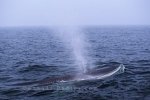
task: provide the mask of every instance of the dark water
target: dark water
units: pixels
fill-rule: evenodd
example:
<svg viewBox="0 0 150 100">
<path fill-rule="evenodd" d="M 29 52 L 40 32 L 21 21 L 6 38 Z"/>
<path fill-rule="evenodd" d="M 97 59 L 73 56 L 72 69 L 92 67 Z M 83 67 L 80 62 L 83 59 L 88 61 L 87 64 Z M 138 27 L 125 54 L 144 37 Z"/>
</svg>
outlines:
<svg viewBox="0 0 150 100">
<path fill-rule="evenodd" d="M 75 67 L 73 63 L 73 58 L 70 56 L 72 51 L 65 47 L 64 43 L 54 35 L 55 33 L 52 29 L 48 28 L 0 28 L 0 100 L 8 100 L 6 99 L 15 100 L 150 100 L 150 26 L 130 26 L 128 27 L 87 27 L 83 29 L 83 31 L 87 37 L 90 44 L 91 44 L 91 48 L 88 49 L 89 55 L 95 63 L 95 65 L 99 68 L 106 66 L 117 66 L 121 63 L 125 65 L 127 68 L 123 74 L 116 75 L 105 79 L 99 80 L 90 80 L 86 81 L 74 82 L 46 84 L 42 84 L 38 86 L 32 84 L 28 84 L 20 85 L 17 83 L 33 82 L 45 79 L 50 77 L 54 77 L 61 76 L 65 74 L 75 74 Z"/>
</svg>

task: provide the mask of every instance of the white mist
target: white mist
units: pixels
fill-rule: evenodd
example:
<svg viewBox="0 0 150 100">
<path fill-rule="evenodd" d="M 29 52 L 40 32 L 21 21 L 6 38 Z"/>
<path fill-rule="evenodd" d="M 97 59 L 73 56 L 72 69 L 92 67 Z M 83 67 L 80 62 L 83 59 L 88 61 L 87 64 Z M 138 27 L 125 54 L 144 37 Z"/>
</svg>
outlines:
<svg viewBox="0 0 150 100">
<path fill-rule="evenodd" d="M 87 71 L 88 65 L 92 65 L 91 64 L 89 60 L 87 48 L 89 44 L 87 42 L 86 37 L 84 33 L 81 29 L 77 27 L 72 27 L 68 26 L 66 27 L 61 27 L 57 28 L 57 32 L 58 32 L 60 38 L 63 40 L 67 47 L 68 48 L 71 50 L 71 54 L 73 55 L 71 55 L 75 61 L 74 62 L 74 63 L 77 67 L 76 68 L 79 73 L 85 73 Z"/>
</svg>

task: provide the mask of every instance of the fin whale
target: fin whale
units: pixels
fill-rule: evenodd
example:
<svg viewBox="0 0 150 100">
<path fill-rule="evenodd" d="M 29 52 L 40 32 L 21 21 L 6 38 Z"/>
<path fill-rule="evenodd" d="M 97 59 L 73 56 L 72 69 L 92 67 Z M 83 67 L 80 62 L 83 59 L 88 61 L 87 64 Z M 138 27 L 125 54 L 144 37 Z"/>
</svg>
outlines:
<svg viewBox="0 0 150 100">
<path fill-rule="evenodd" d="M 89 70 L 86 72 L 82 74 L 72 75 L 66 75 L 58 77 L 52 77 L 48 78 L 38 81 L 30 82 L 16 84 L 19 85 L 23 85 L 38 84 L 49 84 L 59 82 L 75 81 L 89 80 L 96 79 L 100 79 L 111 76 L 112 75 L 119 73 L 123 73 L 125 68 L 123 64 L 119 65 L 121 66 L 113 67 L 106 67 L 97 69 L 93 69 Z"/>
</svg>

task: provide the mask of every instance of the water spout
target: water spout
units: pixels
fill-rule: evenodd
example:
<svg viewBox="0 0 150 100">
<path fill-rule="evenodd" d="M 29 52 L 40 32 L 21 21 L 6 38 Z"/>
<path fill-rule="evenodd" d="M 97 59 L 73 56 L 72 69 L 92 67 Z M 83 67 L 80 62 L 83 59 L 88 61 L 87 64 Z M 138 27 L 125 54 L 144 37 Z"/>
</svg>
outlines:
<svg viewBox="0 0 150 100">
<path fill-rule="evenodd" d="M 63 38 L 64 43 L 68 45 L 66 45 L 71 51 L 71 53 L 74 60 L 74 64 L 78 67 L 76 67 L 77 71 L 79 71 L 79 73 L 85 73 L 87 70 L 87 66 L 89 63 L 89 59 L 88 61 L 89 57 L 87 55 L 87 48 L 88 44 L 86 40 L 84 32 L 81 31 L 80 28 L 74 27 L 61 27 L 61 28 L 59 26 L 59 36 L 62 40 Z"/>
</svg>

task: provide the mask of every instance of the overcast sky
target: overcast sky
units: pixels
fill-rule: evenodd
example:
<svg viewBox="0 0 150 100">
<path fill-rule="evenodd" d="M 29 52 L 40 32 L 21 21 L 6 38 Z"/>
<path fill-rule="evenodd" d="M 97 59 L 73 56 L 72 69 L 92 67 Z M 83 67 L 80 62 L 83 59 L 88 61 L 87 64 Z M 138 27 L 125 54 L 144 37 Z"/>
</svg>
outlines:
<svg viewBox="0 0 150 100">
<path fill-rule="evenodd" d="M 0 0 L 0 26 L 45 26 L 62 25 L 150 25 L 150 0 Z"/>
</svg>

